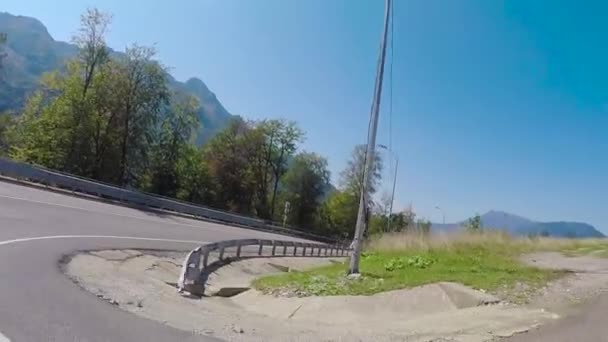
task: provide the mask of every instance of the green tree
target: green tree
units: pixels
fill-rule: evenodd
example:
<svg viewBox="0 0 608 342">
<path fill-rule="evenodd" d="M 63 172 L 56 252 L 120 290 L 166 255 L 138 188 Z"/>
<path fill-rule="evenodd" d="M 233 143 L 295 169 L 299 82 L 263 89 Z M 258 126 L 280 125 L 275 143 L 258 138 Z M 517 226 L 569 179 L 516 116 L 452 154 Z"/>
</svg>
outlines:
<svg viewBox="0 0 608 342">
<path fill-rule="evenodd" d="M 371 235 L 380 234 L 387 231 L 389 219 L 390 219 L 389 214 L 391 199 L 390 194 L 384 192 L 381 197 L 379 201 L 373 206 L 372 214 L 369 223 L 368 233 Z M 392 226 L 391 229 L 395 229 Z"/>
<path fill-rule="evenodd" d="M 246 214 L 254 214 L 254 201 L 257 188 L 255 182 L 255 174 L 253 166 L 256 162 L 257 156 L 264 143 L 264 136 L 260 135 L 250 124 L 240 119 L 236 119 L 209 141 L 203 148 L 203 158 L 207 163 L 210 181 L 216 185 L 216 195 L 212 204 L 216 207 Z"/>
<path fill-rule="evenodd" d="M 176 170 L 178 182 L 177 186 L 176 197 L 179 199 L 190 202 L 204 204 L 213 204 L 216 194 L 216 185 L 211 180 L 209 173 L 209 169 L 208 165 L 204 159 L 201 150 L 192 144 L 187 144 L 182 152 L 181 156 L 177 162 L 176 166 Z"/>
<path fill-rule="evenodd" d="M 175 197 L 177 193 L 179 185 L 179 162 L 185 155 L 187 146 L 192 142 L 194 135 L 199 124 L 196 112 L 199 106 L 198 101 L 192 96 L 179 93 L 174 93 L 172 99 L 172 103 L 161 124 L 160 133 L 157 145 L 154 152 L 152 170 L 151 191 L 162 195 Z"/>
<path fill-rule="evenodd" d="M 320 210 L 321 224 L 322 229 L 328 234 L 336 237 L 345 238 L 352 237 L 354 233 L 354 228 L 356 223 L 359 200 L 359 197 L 350 192 L 337 190 L 331 194 L 322 206 Z"/>
<path fill-rule="evenodd" d="M 121 159 L 121 143 L 124 130 L 124 100 L 125 76 L 123 61 L 111 60 L 101 66 L 101 71 L 97 76 L 94 83 L 95 92 L 91 96 L 95 109 L 93 119 L 91 139 L 92 143 L 93 164 L 92 177 L 103 181 L 120 184 L 122 176 L 119 166 Z"/>
<path fill-rule="evenodd" d="M 394 215 L 392 219 L 393 221 L 391 226 L 393 231 L 399 232 L 408 231 L 412 231 L 416 225 L 416 213 L 410 207 Z"/>
<path fill-rule="evenodd" d="M 66 76 L 60 76 L 56 73 L 46 75 L 41 82 L 41 89 L 28 98 L 22 113 L 17 119 L 13 134 L 15 142 L 11 149 L 11 157 L 23 161 L 41 165 L 56 169 L 62 169 L 65 163 L 67 152 L 72 134 L 72 118 L 70 110 L 69 93 L 66 97 L 62 95 L 53 97 L 47 94 L 68 92 L 73 89 L 71 80 L 74 76 L 73 69 L 68 68 Z"/>
<path fill-rule="evenodd" d="M 281 180 L 281 184 L 280 203 L 290 202 L 290 208 L 287 222 L 295 226 L 315 230 L 319 228 L 319 209 L 326 191 L 329 186 L 329 180 L 330 174 L 327 164 L 327 160 L 317 154 L 304 152 L 295 156 L 289 168 Z M 278 213 L 276 219 L 280 219 Z"/>
<path fill-rule="evenodd" d="M 92 154 L 92 135 L 95 124 L 96 109 L 91 92 L 95 79 L 109 59 L 109 54 L 105 39 L 112 16 L 93 7 L 81 15 L 79 33 L 71 39 L 78 47 L 78 54 L 72 65 L 76 74 L 70 80 L 74 82 L 71 86 L 69 93 L 65 91 L 64 96 L 69 96 L 70 107 L 66 109 L 71 112 L 72 118 L 69 133 L 69 145 L 63 169 L 70 172 L 92 176 L 95 160 Z"/>
<path fill-rule="evenodd" d="M 11 145 L 11 140 L 10 133 L 13 128 L 15 121 L 14 117 L 11 113 L 7 112 L 5 113 L 0 113 L 0 156 L 5 156 L 8 154 L 10 145 Z"/>
<path fill-rule="evenodd" d="M 86 96 L 88 90 L 91 86 L 95 75 L 105 62 L 109 61 L 109 51 L 104 37 L 107 33 L 111 22 L 111 14 L 100 11 L 96 8 L 91 8 L 81 15 L 79 33 L 73 37 L 72 42 L 77 46 L 79 50 L 77 58 L 82 69 L 83 78 L 82 79 L 82 98 Z"/>
<path fill-rule="evenodd" d="M 416 225 L 418 229 L 418 232 L 422 234 L 427 235 L 430 233 L 432 224 L 429 220 L 422 219 L 418 219 L 420 220 L 417 220 Z"/>
<path fill-rule="evenodd" d="M 355 148 L 346 168 L 341 172 L 341 189 L 330 196 L 323 210 L 324 225 L 326 229 L 344 237 L 348 237 L 352 236 L 357 219 L 358 210 L 364 170 L 366 149 L 364 145 L 358 145 Z M 380 155 L 376 153 L 375 159 L 373 176 L 369 178 L 370 183 L 368 197 L 369 199 L 374 194 L 381 179 L 382 161 Z M 369 202 L 368 215 L 372 215 L 368 218 L 370 222 L 373 217 L 372 213 L 373 203 Z"/>
<path fill-rule="evenodd" d="M 78 57 L 67 62 L 66 71 L 57 71 L 46 74 L 42 77 L 38 91 L 30 97 L 18 122 L 20 126 L 19 131 L 24 134 L 19 135 L 13 153 L 14 157 L 27 161 L 85 176 L 94 176 L 95 162 L 93 147 L 94 127 L 100 108 L 95 101 L 97 91 L 105 85 L 100 76 L 104 65 L 108 60 L 107 48 L 103 39 L 109 23 L 109 16 L 93 8 L 82 15 L 80 32 L 74 39 L 79 49 Z"/>
<path fill-rule="evenodd" d="M 360 194 L 363 182 L 363 176 L 365 167 L 366 153 L 366 145 L 357 145 L 353 151 L 351 158 L 348 162 L 347 167 L 341 172 L 341 185 L 344 190 L 352 192 L 354 194 Z M 383 166 L 382 159 L 379 153 L 375 153 L 375 158 L 373 172 L 372 176 L 368 178 L 370 183 L 368 189 L 370 198 L 376 191 L 381 179 Z"/>
<path fill-rule="evenodd" d="M 270 217 L 274 217 L 277 191 L 280 180 L 287 170 L 287 161 L 292 156 L 296 149 L 299 142 L 303 140 L 304 136 L 303 131 L 299 128 L 295 122 L 282 120 L 269 120 L 261 123 L 259 127 L 266 136 L 265 147 L 265 163 L 267 170 L 269 167 L 272 178 L 272 190 L 270 202 Z"/>
<path fill-rule="evenodd" d="M 466 229 L 470 232 L 479 232 L 481 231 L 483 227 L 480 215 L 477 214 L 473 217 L 469 218 L 466 225 Z"/>
<path fill-rule="evenodd" d="M 118 166 L 121 177 L 120 184 L 125 185 L 136 185 L 140 174 L 144 173 L 149 164 L 150 151 L 155 139 L 154 129 L 158 123 L 161 112 L 166 106 L 169 99 L 169 91 L 167 86 L 166 71 L 160 64 L 153 60 L 156 53 L 155 49 L 134 44 L 126 50 L 125 57 L 121 59 L 118 68 L 122 76 L 118 93 L 121 100 L 121 108 L 119 113 L 120 133 L 120 161 Z"/>
</svg>

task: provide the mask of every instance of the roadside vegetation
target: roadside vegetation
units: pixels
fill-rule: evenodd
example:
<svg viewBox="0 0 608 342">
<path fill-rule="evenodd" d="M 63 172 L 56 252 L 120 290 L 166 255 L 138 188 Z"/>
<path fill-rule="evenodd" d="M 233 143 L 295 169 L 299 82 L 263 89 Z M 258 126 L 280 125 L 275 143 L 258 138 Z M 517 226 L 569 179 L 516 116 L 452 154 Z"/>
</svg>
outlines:
<svg viewBox="0 0 608 342">
<path fill-rule="evenodd" d="M 385 291 L 418 286 L 441 281 L 458 282 L 476 289 L 491 292 L 501 292 L 517 286 L 533 290 L 543 286 L 548 282 L 565 274 L 563 271 L 542 269 L 523 264 L 519 259 L 522 254 L 540 251 L 557 251 L 569 254 L 593 254 L 608 256 L 608 241 L 599 239 L 555 239 L 542 237 L 526 238 L 514 238 L 502 232 L 468 232 L 457 234 L 386 234 L 369 242 L 361 259 L 361 277 L 354 279 L 346 279 L 347 264 L 337 264 L 313 269 L 303 272 L 294 272 L 268 276 L 254 281 L 254 287 L 266 293 L 284 294 L 301 296 L 314 295 L 368 295 Z"/>
<path fill-rule="evenodd" d="M 365 146 L 354 146 L 351 158 L 339 176 L 337 184 L 332 184 L 327 160 L 323 155 L 301 149 L 307 134 L 295 122 L 278 119 L 249 121 L 237 116 L 213 136 L 202 141 L 196 136 L 206 121 L 206 103 L 182 86 L 177 86 L 167 67 L 158 60 L 156 48 L 135 43 L 121 51 L 112 50 L 106 43 L 106 35 L 111 29 L 112 15 L 93 8 L 82 14 L 80 27 L 72 41 L 77 53 L 56 69 L 44 74 L 39 81 L 38 88 L 31 92 L 22 107 L 0 114 L 0 156 L 113 184 L 258 218 L 280 222 L 294 228 L 339 239 L 349 239 L 355 226 L 365 159 Z M 370 231 L 377 231 L 387 227 L 389 206 L 387 200 L 377 204 L 371 202 Z M 18 43 L 19 37 L 0 33 L 0 90 L 4 81 L 2 66 L 10 65 L 6 48 Z M 402 230 L 413 217 L 413 213 L 396 211 L 391 216 L 393 231 Z M 379 187 L 382 170 L 382 155 L 378 152 L 369 192 L 371 198 Z"/>
</svg>

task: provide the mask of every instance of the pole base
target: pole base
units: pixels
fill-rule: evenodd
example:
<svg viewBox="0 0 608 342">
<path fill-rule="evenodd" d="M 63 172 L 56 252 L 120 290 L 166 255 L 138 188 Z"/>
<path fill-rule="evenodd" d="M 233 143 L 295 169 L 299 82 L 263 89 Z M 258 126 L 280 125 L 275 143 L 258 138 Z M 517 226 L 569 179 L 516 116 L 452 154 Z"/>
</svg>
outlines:
<svg viewBox="0 0 608 342">
<path fill-rule="evenodd" d="M 361 274 L 359 273 L 350 273 L 352 274 L 348 274 L 346 278 L 350 280 L 356 280 L 360 278 L 361 278 Z"/>
</svg>

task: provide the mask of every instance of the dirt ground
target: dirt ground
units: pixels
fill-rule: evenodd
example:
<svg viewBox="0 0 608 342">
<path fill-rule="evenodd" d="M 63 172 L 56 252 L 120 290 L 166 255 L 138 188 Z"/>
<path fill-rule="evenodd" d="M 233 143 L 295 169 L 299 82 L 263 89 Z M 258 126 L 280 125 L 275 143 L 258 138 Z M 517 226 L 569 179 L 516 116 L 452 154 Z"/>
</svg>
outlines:
<svg viewBox="0 0 608 342">
<path fill-rule="evenodd" d="M 574 272 L 538 291 L 522 290 L 529 305 L 516 305 L 454 283 L 432 284 L 411 289 L 398 290 L 371 296 L 351 296 L 288 298 L 264 295 L 254 290 L 249 290 L 228 298 L 213 296 L 227 289 L 237 289 L 231 295 L 247 288 L 251 280 L 263 274 L 282 272 L 291 269 L 301 270 L 308 267 L 340 261 L 340 259 L 316 258 L 264 258 L 243 260 L 221 267 L 208 278 L 208 296 L 201 299 L 185 297 L 177 293 L 175 287 L 184 253 L 126 250 L 113 250 L 82 253 L 65 260 L 62 268 L 79 286 L 124 310 L 185 330 L 234 341 L 488 341 L 527 331 L 558 318 L 573 304 L 589 298 L 608 288 L 608 260 L 585 257 L 569 258 L 556 253 L 540 253 L 526 256 L 523 261 L 542 267 L 567 268 Z"/>
<path fill-rule="evenodd" d="M 563 315 L 576 311 L 577 305 L 586 302 L 599 295 L 608 292 L 608 259 L 604 258 L 597 258 L 590 256 L 585 256 L 569 257 L 557 252 L 545 252 L 526 255 L 522 259 L 525 263 L 543 268 L 569 270 L 571 273 L 564 277 L 550 283 L 545 287 L 530 294 L 527 299 L 530 307 L 540 307 L 557 312 Z"/>
</svg>

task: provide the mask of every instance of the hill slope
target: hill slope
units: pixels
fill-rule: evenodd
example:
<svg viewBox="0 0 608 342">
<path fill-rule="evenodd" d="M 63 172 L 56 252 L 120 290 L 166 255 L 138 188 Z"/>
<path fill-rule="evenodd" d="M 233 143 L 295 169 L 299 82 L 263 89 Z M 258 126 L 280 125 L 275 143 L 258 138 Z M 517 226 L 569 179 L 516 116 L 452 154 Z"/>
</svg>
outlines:
<svg viewBox="0 0 608 342">
<path fill-rule="evenodd" d="M 514 235 L 524 236 L 531 235 L 546 235 L 556 237 L 591 238 L 602 237 L 605 235 L 589 224 L 576 222 L 538 222 L 516 215 L 500 211 L 490 211 L 480 217 L 484 227 L 504 230 Z M 466 221 L 450 224 L 433 224 L 433 229 L 441 231 L 454 231 L 466 225 Z"/>
<path fill-rule="evenodd" d="M 77 52 L 77 47 L 71 44 L 54 40 L 44 25 L 38 19 L 22 16 L 16 16 L 0 11 L 0 32 L 7 33 L 8 39 L 5 49 L 7 55 L 3 76 L 0 80 L 0 112 L 8 110 L 18 111 L 23 105 L 29 93 L 36 89 L 39 78 L 44 73 L 61 67 L 66 59 L 74 56 Z M 172 76 L 168 75 L 171 87 L 177 90 L 186 91 L 197 97 L 201 105 L 197 113 L 202 126 L 197 138 L 197 143 L 202 143 L 226 125 L 234 117 L 224 107 L 213 92 L 200 79 L 192 78 L 185 82 L 176 81 Z"/>
</svg>

